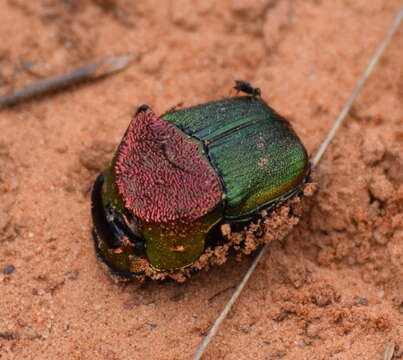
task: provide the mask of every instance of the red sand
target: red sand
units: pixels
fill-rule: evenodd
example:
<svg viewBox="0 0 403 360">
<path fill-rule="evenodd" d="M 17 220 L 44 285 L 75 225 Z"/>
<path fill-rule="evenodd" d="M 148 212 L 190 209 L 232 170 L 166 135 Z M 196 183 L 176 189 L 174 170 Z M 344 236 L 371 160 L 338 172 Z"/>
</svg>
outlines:
<svg viewBox="0 0 403 360">
<path fill-rule="evenodd" d="M 261 89 L 263 97 L 279 112 L 289 119 L 312 155 L 320 144 L 397 13 L 402 1 L 363 0 L 311 1 L 295 0 L 223 1 L 111 1 L 45 0 L 34 2 L 7 0 L 0 2 L 0 95 L 46 76 L 109 56 L 134 54 L 137 60 L 121 74 L 53 96 L 0 111 L 0 270 L 12 264 L 16 269 L 10 274 L 0 274 L 0 359 L 190 359 L 252 259 L 234 260 L 198 274 L 185 284 L 152 282 L 117 285 L 108 278 L 97 263 L 92 246 L 88 191 L 98 171 L 105 167 L 128 124 L 133 108 L 146 102 L 159 114 L 181 102 L 186 106 L 228 96 L 235 79 L 245 79 Z M 391 341 L 395 343 L 395 359 L 403 358 L 403 189 L 401 180 L 403 99 L 402 26 L 393 40 L 318 169 L 319 192 L 305 202 L 305 217 L 283 242 L 274 242 L 206 353 L 206 359 L 383 359 L 385 347 Z"/>
</svg>

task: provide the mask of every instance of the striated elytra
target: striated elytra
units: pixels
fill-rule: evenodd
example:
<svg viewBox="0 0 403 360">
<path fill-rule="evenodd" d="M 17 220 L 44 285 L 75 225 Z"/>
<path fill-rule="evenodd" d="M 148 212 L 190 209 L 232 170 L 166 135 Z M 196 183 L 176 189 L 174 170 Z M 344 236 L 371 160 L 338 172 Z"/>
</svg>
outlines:
<svg viewBox="0 0 403 360">
<path fill-rule="evenodd" d="M 300 193 L 308 178 L 310 167 L 306 150 L 288 122 L 271 108 L 258 96 L 244 96 L 229 98 L 169 112 L 159 117 L 146 105 L 142 105 L 135 114 L 112 160 L 110 167 L 96 179 L 92 193 L 92 214 L 94 225 L 93 232 L 97 254 L 113 275 L 122 278 L 130 278 L 146 273 L 170 272 L 190 267 L 204 254 L 207 248 L 217 246 L 223 242 L 217 229 L 223 223 L 245 223 L 261 211 Z"/>
</svg>

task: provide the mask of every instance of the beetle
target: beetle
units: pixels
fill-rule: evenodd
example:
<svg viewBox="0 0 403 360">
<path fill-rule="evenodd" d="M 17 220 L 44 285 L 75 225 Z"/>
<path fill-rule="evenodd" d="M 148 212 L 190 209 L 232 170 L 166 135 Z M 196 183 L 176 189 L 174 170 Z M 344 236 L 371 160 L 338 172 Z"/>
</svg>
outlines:
<svg viewBox="0 0 403 360">
<path fill-rule="evenodd" d="M 261 96 L 261 92 L 260 88 L 254 88 L 249 82 L 242 80 L 235 80 L 235 84 L 234 89 L 238 91 L 239 92 L 243 92 L 250 95 L 255 97 L 260 96 Z"/>
<path fill-rule="evenodd" d="M 119 145 L 108 169 L 97 177 L 91 194 L 94 243 L 97 255 L 115 278 L 124 279 L 147 276 L 157 279 L 176 276 L 198 270 L 204 266 L 202 259 L 207 258 L 219 247 L 242 247 L 240 241 L 232 243 L 219 230 L 226 224 L 242 230 L 249 223 L 259 217 L 262 211 L 278 207 L 289 199 L 298 197 L 309 180 L 310 166 L 309 159 L 305 148 L 288 121 L 273 110 L 261 97 L 249 96 L 236 96 L 168 112 L 158 117 L 147 104 L 140 106 L 134 115 Z"/>
</svg>

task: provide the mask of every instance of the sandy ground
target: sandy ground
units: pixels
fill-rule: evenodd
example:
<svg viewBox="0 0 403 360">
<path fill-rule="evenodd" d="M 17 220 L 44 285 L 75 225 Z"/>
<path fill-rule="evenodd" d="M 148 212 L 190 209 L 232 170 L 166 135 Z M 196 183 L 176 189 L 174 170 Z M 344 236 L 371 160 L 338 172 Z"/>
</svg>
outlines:
<svg viewBox="0 0 403 360">
<path fill-rule="evenodd" d="M 314 154 L 355 85 L 401 5 L 401 0 L 349 0 L 159 1 L 4 0 L 0 2 L 0 96 L 41 78 L 110 56 L 133 54 L 136 61 L 120 74 L 58 94 L 0 111 L 0 359 L 190 359 L 253 257 L 244 257 L 240 263 L 231 258 L 226 264 L 198 274 L 185 284 L 148 282 L 119 285 L 112 282 L 99 267 L 92 248 L 89 191 L 97 172 L 106 166 L 129 121 L 133 107 L 147 102 L 158 114 L 181 102 L 186 106 L 229 96 L 234 79 L 246 79 L 262 89 L 263 98 L 290 120 L 310 152 Z M 206 353 L 204 359 L 382 359 L 387 343 L 395 342 L 394 359 L 403 358 L 403 195 L 402 174 L 403 64 L 402 59 L 403 31 L 401 27 L 317 170 L 319 190 L 316 196 L 306 201 L 304 218 L 287 239 L 273 244 Z"/>
</svg>

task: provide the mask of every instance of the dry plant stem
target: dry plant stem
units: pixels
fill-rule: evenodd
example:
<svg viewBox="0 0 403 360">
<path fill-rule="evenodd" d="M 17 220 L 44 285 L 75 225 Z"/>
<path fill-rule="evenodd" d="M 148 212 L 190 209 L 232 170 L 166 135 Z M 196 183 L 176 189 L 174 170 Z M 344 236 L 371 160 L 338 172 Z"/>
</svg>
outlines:
<svg viewBox="0 0 403 360">
<path fill-rule="evenodd" d="M 392 340 L 392 342 L 387 343 L 384 354 L 384 360 L 391 360 L 393 357 L 395 348 L 395 344 Z"/>
<path fill-rule="evenodd" d="M 316 153 L 312 161 L 313 168 L 315 167 L 319 161 L 326 150 L 329 144 L 334 137 L 337 131 L 341 125 L 344 119 L 348 113 L 352 105 L 361 91 L 366 81 L 370 75 L 373 71 L 378 62 L 381 55 L 390 41 L 393 35 L 398 28 L 403 16 L 403 9 L 401 9 L 394 21 L 392 25 L 390 30 L 385 38 L 379 46 L 376 52 L 372 58 L 368 66 L 358 81 L 356 86 L 351 96 L 346 103 L 343 108 L 327 136 Z"/>
<path fill-rule="evenodd" d="M 0 98 L 0 108 L 13 105 L 26 100 L 61 90 L 73 85 L 75 85 L 86 81 L 99 79 L 113 73 L 124 69 L 130 62 L 134 58 L 131 56 L 125 56 L 121 57 L 114 57 L 106 58 L 96 63 L 88 64 L 84 66 L 66 73 L 61 74 L 35 82 L 22 89 L 18 90 L 11 94 Z"/>
<path fill-rule="evenodd" d="M 359 79 L 355 88 L 352 94 L 342 109 L 334 124 L 313 158 L 312 163 L 312 168 L 316 167 L 337 131 L 339 129 L 355 100 L 361 91 L 365 83 L 377 64 L 380 57 L 389 43 L 392 37 L 397 30 L 403 17 L 403 9 L 401 9 L 394 20 L 388 33 L 379 46 L 363 74 Z M 257 265 L 269 247 L 269 243 L 266 243 L 261 249 L 246 272 L 243 276 L 242 279 L 220 313 L 196 352 L 192 359 L 197 360 L 201 359 L 208 345 L 217 332 L 220 325 L 230 310 L 242 291 Z M 386 356 L 387 348 L 385 352 L 385 360 Z"/>
</svg>

